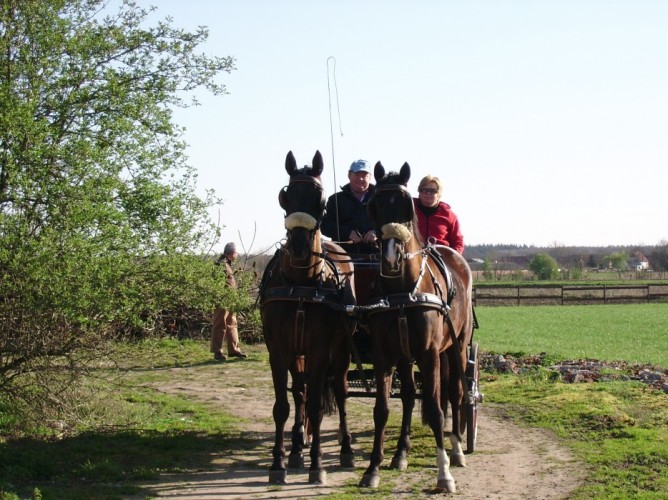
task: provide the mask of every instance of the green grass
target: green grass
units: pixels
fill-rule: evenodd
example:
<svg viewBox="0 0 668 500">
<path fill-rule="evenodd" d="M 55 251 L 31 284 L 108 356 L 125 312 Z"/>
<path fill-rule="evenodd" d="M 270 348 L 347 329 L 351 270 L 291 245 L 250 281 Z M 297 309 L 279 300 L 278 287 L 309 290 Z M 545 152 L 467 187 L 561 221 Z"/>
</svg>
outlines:
<svg viewBox="0 0 668 500">
<path fill-rule="evenodd" d="M 477 307 L 476 312 L 481 328 L 474 335 L 486 352 L 537 354 L 545 351 L 552 356 L 567 359 L 578 359 L 582 358 L 623 361 L 642 364 L 652 364 L 668 369 L 668 335 L 665 330 L 668 317 L 668 304 L 624 304 L 620 305 L 595 305 L 508 307 Z"/>
<path fill-rule="evenodd" d="M 116 357 L 125 369 L 149 370 L 153 368 L 163 368 L 201 363 L 211 361 L 211 355 L 201 342 L 183 341 L 172 338 L 162 338 L 164 339 L 146 340 L 132 343 L 118 344 L 116 348 Z"/>
</svg>

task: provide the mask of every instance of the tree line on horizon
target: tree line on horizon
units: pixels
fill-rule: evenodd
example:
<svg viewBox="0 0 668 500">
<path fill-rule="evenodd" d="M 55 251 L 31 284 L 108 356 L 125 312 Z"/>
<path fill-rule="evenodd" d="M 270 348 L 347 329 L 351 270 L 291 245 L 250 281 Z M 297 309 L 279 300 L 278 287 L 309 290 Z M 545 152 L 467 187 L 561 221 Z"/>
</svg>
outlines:
<svg viewBox="0 0 668 500">
<path fill-rule="evenodd" d="M 526 245 L 496 244 L 470 245 L 465 248 L 464 255 L 474 266 L 485 261 L 508 264 L 510 268 L 514 265 L 528 264 L 535 255 L 548 255 L 557 262 L 559 266 L 573 268 L 601 269 L 606 267 L 623 268 L 621 260 L 627 261 L 639 253 L 649 261 L 651 269 L 658 271 L 668 271 L 668 240 L 656 245 L 637 245 L 583 246 L 556 246 L 542 247 Z"/>
</svg>

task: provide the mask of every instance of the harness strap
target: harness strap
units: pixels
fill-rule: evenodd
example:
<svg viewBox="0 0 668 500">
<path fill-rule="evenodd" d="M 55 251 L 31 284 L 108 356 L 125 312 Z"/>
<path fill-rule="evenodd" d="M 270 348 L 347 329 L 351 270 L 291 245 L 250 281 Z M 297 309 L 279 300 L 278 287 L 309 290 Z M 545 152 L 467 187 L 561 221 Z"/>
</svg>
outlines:
<svg viewBox="0 0 668 500">
<path fill-rule="evenodd" d="M 261 305 L 274 301 L 299 301 L 300 304 L 307 303 L 315 303 L 322 304 L 336 310 L 346 310 L 346 306 L 343 301 L 338 291 L 333 289 L 326 289 L 317 287 L 295 286 L 281 286 L 269 288 L 265 290 L 261 299 Z"/>
<path fill-rule="evenodd" d="M 447 304 L 450 305 L 457 292 L 456 288 L 454 286 L 452 274 L 450 268 L 445 263 L 442 256 L 435 246 L 427 246 L 426 249 L 441 273 L 445 279 L 448 292 L 447 297 Z"/>
<path fill-rule="evenodd" d="M 419 293 L 401 293 L 389 295 L 385 297 L 380 298 L 375 302 L 362 306 L 357 306 L 356 310 L 370 314 L 374 314 L 380 312 L 385 312 L 392 309 L 397 309 L 401 307 L 427 307 L 437 309 L 441 311 L 445 314 L 446 310 L 446 306 L 441 297 L 434 294 L 417 292 Z"/>
<path fill-rule="evenodd" d="M 353 262 L 353 260 L 346 251 L 337 251 L 332 249 L 328 249 L 328 250 L 320 252 L 311 252 L 316 256 L 326 258 L 328 261 L 340 263 L 348 263 Z M 332 255 L 343 256 L 346 258 L 340 259 L 334 259 Z M 341 243 L 347 243 L 346 241 Z"/>
<path fill-rule="evenodd" d="M 427 258 L 426 254 L 423 254 L 423 257 L 421 265 L 419 274 L 413 290 L 413 293 L 415 293 L 419 287 L 421 282 L 424 277 L 425 273 L 425 270 L 428 268 L 427 263 Z M 433 279 L 434 283 L 437 285 L 437 280 Z M 431 273 L 431 270 L 428 271 Z M 433 274 L 432 277 L 433 278 Z"/>
<path fill-rule="evenodd" d="M 399 338 L 402 351 L 404 355 L 408 360 L 412 360 L 412 356 L 410 350 L 408 329 L 407 322 L 404 305 L 403 304 L 399 306 L 398 329 L 399 327 Z"/>
<path fill-rule="evenodd" d="M 294 330 L 295 336 L 295 343 L 294 348 L 296 357 L 299 357 L 303 356 L 304 350 L 304 332 L 305 314 L 303 304 L 304 303 L 303 299 L 300 299 L 298 308 L 295 315 L 295 326 Z"/>
</svg>

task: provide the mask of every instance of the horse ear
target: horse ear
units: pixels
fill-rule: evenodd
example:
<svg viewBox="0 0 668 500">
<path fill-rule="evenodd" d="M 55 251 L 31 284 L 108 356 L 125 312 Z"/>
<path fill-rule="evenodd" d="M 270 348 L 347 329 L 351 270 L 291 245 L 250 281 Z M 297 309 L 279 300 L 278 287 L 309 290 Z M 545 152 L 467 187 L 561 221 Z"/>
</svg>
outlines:
<svg viewBox="0 0 668 500">
<path fill-rule="evenodd" d="M 407 184 L 411 174 L 409 165 L 406 161 L 401 168 L 400 171 L 400 181 L 405 187 Z"/>
<path fill-rule="evenodd" d="M 323 159 L 321 154 L 318 149 L 314 156 L 312 164 L 312 175 L 315 177 L 319 177 L 321 174 L 323 170 Z"/>
<path fill-rule="evenodd" d="M 292 152 L 293 151 L 289 151 L 286 157 L 286 161 L 285 168 L 287 172 L 291 177 L 295 174 L 298 169 L 297 168 L 296 160 Z"/>
<path fill-rule="evenodd" d="M 379 160 L 375 165 L 374 170 L 374 177 L 377 182 L 382 179 L 385 175 L 385 170 L 383 166 Z"/>
</svg>

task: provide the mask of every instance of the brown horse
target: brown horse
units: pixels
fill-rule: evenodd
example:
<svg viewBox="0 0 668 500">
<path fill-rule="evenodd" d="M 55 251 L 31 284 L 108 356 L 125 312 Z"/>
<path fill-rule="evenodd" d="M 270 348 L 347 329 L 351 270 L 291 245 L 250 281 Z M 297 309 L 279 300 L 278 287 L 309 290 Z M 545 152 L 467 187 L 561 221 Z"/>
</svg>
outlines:
<svg viewBox="0 0 668 500">
<path fill-rule="evenodd" d="M 312 433 L 310 454 L 309 483 L 326 484 L 326 473 L 323 468 L 320 430 L 323 413 L 333 410 L 332 391 L 339 411 L 339 427 L 341 444 L 340 461 L 342 467 L 354 467 L 354 455 L 351 445 L 351 434 L 346 420 L 347 374 L 350 362 L 349 338 L 355 328 L 355 322 L 346 313 L 345 306 L 356 304 L 351 260 L 341 258 L 345 253 L 340 247 L 322 239 L 319 228 L 324 213 L 326 200 L 319 177 L 323 169 L 322 155 L 316 151 L 312 166 L 298 169 L 293 154 L 288 152 L 285 168 L 290 177 L 289 184 L 279 192 L 279 203 L 285 211 L 286 242 L 277 252 L 265 271 L 262 281 L 260 295 L 264 339 L 268 350 L 275 395 L 273 414 L 275 425 L 275 439 L 269 483 L 285 484 L 287 474 L 285 461 L 284 428 L 290 412 L 288 397 L 288 372 L 293 380 L 291 389 L 295 405 L 295 421 L 292 430 L 292 446 L 288 462 L 289 469 L 304 466 L 303 449 L 305 442 L 305 416 L 310 424 Z M 335 264 L 328 256 L 329 251 L 339 256 Z"/>
<path fill-rule="evenodd" d="M 385 430 L 389 413 L 388 403 L 392 373 L 396 365 L 400 368 L 408 363 L 416 362 L 422 377 L 422 420 L 431 427 L 436 441 L 438 472 L 437 488 L 455 492 L 455 482 L 449 470 L 449 459 L 444 446 L 444 412 L 449 397 L 453 405 L 453 433 L 450 440 L 458 446 L 453 451 L 462 455 L 460 441 L 461 402 L 464 397 L 466 354 L 473 327 L 471 272 L 465 260 L 455 252 L 444 252 L 444 259 L 432 248 L 423 246 L 417 230 L 412 198 L 406 187 L 410 176 L 410 167 L 406 162 L 398 173 L 387 174 L 379 161 L 375 167 L 376 191 L 368 204 L 369 215 L 381 240 L 381 265 L 379 278 L 380 288 L 371 300 L 383 305 L 368 313 L 368 324 L 372 338 L 372 354 L 377 390 L 374 412 L 375 434 L 370 463 L 363 476 L 359 486 L 377 487 L 380 481 L 379 470 L 384 457 Z M 393 462 L 402 462 L 405 467 L 410 446 L 410 425 L 404 412 L 400 440 Z"/>
</svg>

